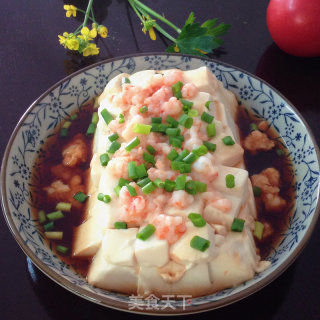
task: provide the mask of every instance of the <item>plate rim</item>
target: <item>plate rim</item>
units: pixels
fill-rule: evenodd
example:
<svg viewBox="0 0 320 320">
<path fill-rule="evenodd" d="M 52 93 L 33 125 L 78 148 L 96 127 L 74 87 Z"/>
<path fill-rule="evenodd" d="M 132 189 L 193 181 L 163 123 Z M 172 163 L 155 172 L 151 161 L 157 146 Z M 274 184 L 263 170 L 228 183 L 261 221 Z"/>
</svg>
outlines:
<svg viewBox="0 0 320 320">
<path fill-rule="evenodd" d="M 128 309 L 128 304 L 123 302 L 117 301 L 107 297 L 108 302 L 104 301 L 99 295 L 94 292 L 90 292 L 74 284 L 61 276 L 46 265 L 38 258 L 35 255 L 28 246 L 25 246 L 23 239 L 19 236 L 19 232 L 15 226 L 10 214 L 9 206 L 7 200 L 5 175 L 10 151 L 18 132 L 29 113 L 40 101 L 61 84 L 70 79 L 86 71 L 101 65 L 124 59 L 135 58 L 146 56 L 162 56 L 167 57 L 171 56 L 182 57 L 187 57 L 204 61 L 213 62 L 220 65 L 234 69 L 248 75 L 264 84 L 274 91 L 295 113 L 307 131 L 310 138 L 314 146 L 319 167 L 320 165 L 320 152 L 317 142 L 311 129 L 305 119 L 291 101 L 266 81 L 252 73 L 228 63 L 212 58 L 196 56 L 187 54 L 155 52 L 144 52 L 125 55 L 99 61 L 74 72 L 60 80 L 51 86 L 38 97 L 27 109 L 20 118 L 9 138 L 3 157 L 1 165 L 1 204 L 4 218 L 14 238 L 26 256 L 30 258 L 32 262 L 38 269 L 52 280 L 61 286 L 74 294 L 91 302 L 120 311 L 124 311 L 137 314 L 157 315 L 157 316 L 194 314 L 220 308 L 241 300 L 249 296 L 258 291 L 272 282 L 277 278 L 295 261 L 307 244 L 316 225 L 320 211 L 320 188 L 318 188 L 317 201 L 317 205 L 308 229 L 297 246 L 290 254 L 286 261 L 280 265 L 267 276 L 249 287 L 222 299 L 188 307 L 183 310 L 177 309 L 166 312 L 166 311 L 159 313 L 155 310 L 148 310 L 148 312 L 137 311 Z"/>
</svg>

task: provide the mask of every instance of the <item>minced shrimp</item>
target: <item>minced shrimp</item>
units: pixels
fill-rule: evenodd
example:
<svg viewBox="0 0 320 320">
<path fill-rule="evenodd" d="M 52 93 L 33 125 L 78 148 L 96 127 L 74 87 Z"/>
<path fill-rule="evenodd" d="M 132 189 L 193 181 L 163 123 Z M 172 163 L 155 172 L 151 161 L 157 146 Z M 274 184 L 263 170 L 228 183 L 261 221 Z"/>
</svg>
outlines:
<svg viewBox="0 0 320 320">
<path fill-rule="evenodd" d="M 173 191 L 169 204 L 174 206 L 180 209 L 184 209 L 191 205 L 194 200 L 194 197 L 183 190 L 175 190 L 177 191 Z"/>
<path fill-rule="evenodd" d="M 183 79 L 183 72 L 181 70 L 177 69 L 174 69 L 167 72 L 164 77 L 164 84 L 168 86 L 171 86 L 179 81 L 182 81 Z"/>
<path fill-rule="evenodd" d="M 87 158 L 87 149 L 85 141 L 82 135 L 83 134 L 79 134 L 75 135 L 72 141 L 65 146 L 62 152 L 63 160 L 63 165 L 70 167 L 74 167 L 82 163 L 86 162 Z"/>
<path fill-rule="evenodd" d="M 192 83 L 187 83 L 182 87 L 181 91 L 183 98 L 188 99 L 193 99 L 198 93 L 198 88 Z"/>
</svg>

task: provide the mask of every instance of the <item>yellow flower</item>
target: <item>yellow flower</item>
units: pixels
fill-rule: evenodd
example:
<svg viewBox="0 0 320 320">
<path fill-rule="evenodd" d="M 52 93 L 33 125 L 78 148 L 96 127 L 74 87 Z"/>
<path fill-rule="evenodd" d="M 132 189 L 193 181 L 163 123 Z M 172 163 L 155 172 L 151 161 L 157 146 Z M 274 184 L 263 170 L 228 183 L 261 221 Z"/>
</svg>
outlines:
<svg viewBox="0 0 320 320">
<path fill-rule="evenodd" d="M 64 5 L 64 9 L 66 10 L 66 17 L 71 17 L 72 14 L 74 16 L 72 17 L 76 17 L 77 8 L 75 6 L 71 5 Z"/>
<path fill-rule="evenodd" d="M 180 50 L 178 46 L 176 45 L 175 44 L 174 51 L 176 52 L 180 52 Z"/>
<path fill-rule="evenodd" d="M 100 54 L 99 53 L 99 49 L 100 48 L 96 47 L 96 44 L 90 43 L 83 51 L 83 56 L 96 55 Z"/>
<path fill-rule="evenodd" d="M 106 38 L 108 34 L 108 30 L 107 27 L 103 26 L 104 25 L 99 25 L 98 30 L 99 35 L 103 38 Z"/>
<path fill-rule="evenodd" d="M 71 39 L 67 39 L 66 41 L 66 45 L 69 50 L 78 50 L 79 48 L 79 41 L 75 38 Z"/>
<path fill-rule="evenodd" d="M 145 35 L 148 30 L 151 41 L 152 40 L 156 40 L 156 35 L 154 29 L 155 24 L 156 26 L 156 21 L 152 19 L 151 19 L 148 15 L 146 19 L 143 15 L 143 21 L 144 19 L 142 31 L 143 31 Z"/>
<path fill-rule="evenodd" d="M 60 44 L 65 46 L 65 44 L 67 40 L 66 38 L 60 35 L 58 35 L 59 39 L 59 42 Z"/>
<path fill-rule="evenodd" d="M 88 40 L 91 40 L 97 36 L 97 29 L 88 30 L 90 29 L 88 27 L 84 27 L 81 29 L 81 33 L 84 37 L 85 38 L 87 37 Z"/>
</svg>

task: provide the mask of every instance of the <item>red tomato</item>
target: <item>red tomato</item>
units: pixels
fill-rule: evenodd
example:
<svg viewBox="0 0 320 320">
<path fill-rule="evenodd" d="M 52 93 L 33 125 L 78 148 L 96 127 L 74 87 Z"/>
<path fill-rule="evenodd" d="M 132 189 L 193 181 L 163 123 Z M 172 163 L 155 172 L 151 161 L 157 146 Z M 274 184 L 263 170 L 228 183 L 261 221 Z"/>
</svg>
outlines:
<svg viewBox="0 0 320 320">
<path fill-rule="evenodd" d="M 320 0 L 271 0 L 268 6 L 267 13 L 267 25 L 274 42 L 284 51 L 290 54 L 297 56 L 311 57 L 314 56 L 320 56 Z"/>
</svg>

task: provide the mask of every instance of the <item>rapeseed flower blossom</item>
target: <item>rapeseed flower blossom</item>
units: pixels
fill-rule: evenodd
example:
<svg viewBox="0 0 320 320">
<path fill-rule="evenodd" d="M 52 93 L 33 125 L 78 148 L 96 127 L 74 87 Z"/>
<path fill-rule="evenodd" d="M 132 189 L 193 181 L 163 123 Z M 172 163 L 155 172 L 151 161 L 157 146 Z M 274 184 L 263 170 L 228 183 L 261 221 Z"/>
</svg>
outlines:
<svg viewBox="0 0 320 320">
<path fill-rule="evenodd" d="M 98 33 L 102 38 L 106 38 L 108 34 L 108 30 L 107 27 L 103 26 L 104 25 L 99 25 L 98 29 Z"/>
<path fill-rule="evenodd" d="M 144 33 L 145 35 L 148 31 L 151 40 L 156 40 L 156 35 L 154 29 L 155 24 L 156 26 L 156 21 L 152 19 L 151 19 L 148 15 L 146 19 L 144 16 L 142 16 L 143 20 L 143 26 L 142 30 Z"/>
<path fill-rule="evenodd" d="M 95 45 L 97 44 L 91 43 L 86 47 L 84 49 L 82 53 L 83 55 L 84 56 L 97 55 L 99 54 L 99 50 L 101 50 Z"/>
<path fill-rule="evenodd" d="M 64 5 L 64 9 L 66 10 L 66 17 L 71 17 L 71 15 L 74 17 L 76 17 L 77 8 L 75 6 L 71 5 Z"/>
</svg>

